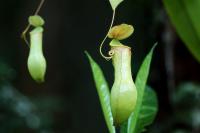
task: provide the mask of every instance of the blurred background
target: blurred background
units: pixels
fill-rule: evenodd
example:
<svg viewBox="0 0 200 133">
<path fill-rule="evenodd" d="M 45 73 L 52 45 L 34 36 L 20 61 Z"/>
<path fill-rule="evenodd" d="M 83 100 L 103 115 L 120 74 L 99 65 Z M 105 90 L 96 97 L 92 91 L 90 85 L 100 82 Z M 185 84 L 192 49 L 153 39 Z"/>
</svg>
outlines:
<svg viewBox="0 0 200 133">
<path fill-rule="evenodd" d="M 46 0 L 40 14 L 46 21 L 44 29 L 44 53 L 48 64 L 45 84 L 38 84 L 32 80 L 27 69 L 27 60 L 29 52 L 29 48 L 20 37 L 22 32 L 28 23 L 27 20 L 29 16 L 33 14 L 40 0 L 1 0 L 0 9 L 0 23 L 1 27 L 0 38 L 0 133 L 104 133 L 108 132 L 104 120 L 91 72 L 89 64 L 83 50 L 87 50 L 101 66 L 108 81 L 110 86 L 113 84 L 113 69 L 111 63 L 104 60 L 100 55 L 98 51 L 99 45 L 107 31 L 111 20 L 112 12 L 111 7 L 108 0 L 86 0 L 82 1 L 66 0 L 58 0 L 56 1 Z M 200 65 L 187 48 L 182 40 L 177 33 L 168 16 L 161 0 L 125 0 L 119 7 L 117 11 L 115 24 L 127 23 L 133 25 L 135 29 L 135 33 L 125 43 L 132 47 L 133 55 L 132 69 L 134 78 L 143 59 L 155 42 L 159 42 L 153 58 L 148 84 L 157 91 L 159 102 L 159 111 L 155 121 L 149 128 L 148 133 L 200 133 Z M 108 45 L 105 45 L 105 53 L 109 49 Z"/>
</svg>

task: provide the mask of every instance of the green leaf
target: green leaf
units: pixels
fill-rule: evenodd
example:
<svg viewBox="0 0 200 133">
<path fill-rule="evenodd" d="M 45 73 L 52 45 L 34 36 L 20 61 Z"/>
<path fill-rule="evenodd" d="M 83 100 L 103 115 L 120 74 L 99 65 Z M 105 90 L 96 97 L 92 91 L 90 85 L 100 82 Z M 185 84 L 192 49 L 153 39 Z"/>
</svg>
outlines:
<svg viewBox="0 0 200 133">
<path fill-rule="evenodd" d="M 123 3 L 123 0 L 109 0 L 113 10 L 115 10 L 122 1 Z"/>
<path fill-rule="evenodd" d="M 115 133 L 115 127 L 113 125 L 113 118 L 111 110 L 110 101 L 110 93 L 108 85 L 105 78 L 104 79 L 104 75 L 100 67 L 99 66 L 92 58 L 89 54 L 90 53 L 85 52 L 89 60 L 91 67 L 92 71 L 96 86 L 100 101 L 101 105 L 104 115 L 106 122 L 108 128 L 110 133 Z"/>
<path fill-rule="evenodd" d="M 154 90 L 147 86 L 145 89 L 144 96 L 144 98 L 142 102 L 142 108 L 140 112 L 139 117 L 140 117 L 137 123 L 136 129 L 136 133 L 140 133 L 140 132 L 144 131 L 144 127 L 150 125 L 153 121 L 155 117 L 158 110 L 158 101 L 157 96 Z M 125 122 L 120 128 L 120 133 L 127 133 L 127 122 Z"/>
<path fill-rule="evenodd" d="M 138 93 L 138 97 L 136 106 L 135 110 L 128 120 L 128 133 L 140 133 L 143 129 L 144 131 L 144 127 L 150 124 L 155 115 L 157 111 L 157 107 L 155 103 L 156 99 L 155 94 L 153 94 L 153 91 L 145 90 L 147 80 L 149 73 L 150 66 L 154 49 L 157 44 L 155 44 L 149 53 L 144 60 L 140 68 L 136 78 L 136 86 Z M 152 100 L 149 100 L 150 99 Z"/>
<path fill-rule="evenodd" d="M 172 22 L 175 27 L 177 32 L 182 40 L 183 40 L 187 47 L 196 59 L 200 62 L 200 20 L 200 1 L 198 0 L 163 0 L 165 7 Z"/>
<path fill-rule="evenodd" d="M 145 126 L 147 126 L 151 124 L 152 124 L 153 121 L 157 113 L 158 109 L 158 103 L 157 96 L 154 90 L 149 87 L 146 87 L 144 94 L 141 108 L 140 112 L 136 125 L 135 132 L 133 133 L 140 133 L 145 130 Z"/>
<path fill-rule="evenodd" d="M 128 121 L 124 122 L 120 127 L 120 133 L 127 133 L 127 129 Z"/>
</svg>

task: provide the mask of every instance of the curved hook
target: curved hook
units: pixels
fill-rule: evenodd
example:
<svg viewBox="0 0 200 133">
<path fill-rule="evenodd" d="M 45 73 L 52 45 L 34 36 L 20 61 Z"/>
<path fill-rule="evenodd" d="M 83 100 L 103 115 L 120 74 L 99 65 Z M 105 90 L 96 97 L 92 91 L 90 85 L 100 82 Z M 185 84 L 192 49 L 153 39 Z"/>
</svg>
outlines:
<svg viewBox="0 0 200 133">
<path fill-rule="evenodd" d="M 28 46 L 30 46 L 26 36 L 26 34 L 28 31 L 31 25 L 29 23 L 28 25 L 22 33 L 21 36 L 22 40 L 23 38 L 24 40 Z M 41 0 L 34 14 L 35 15 L 37 15 L 41 9 L 45 1 L 46 0 Z"/>
<path fill-rule="evenodd" d="M 113 25 L 115 18 L 115 11 L 114 9 L 113 14 L 111 24 L 109 28 L 109 30 L 102 42 L 101 42 L 99 50 L 102 57 L 109 61 L 112 57 L 110 56 L 105 56 L 102 51 L 102 49 L 103 45 L 106 40 L 108 36 L 109 31 L 110 31 L 113 26 Z"/>
</svg>

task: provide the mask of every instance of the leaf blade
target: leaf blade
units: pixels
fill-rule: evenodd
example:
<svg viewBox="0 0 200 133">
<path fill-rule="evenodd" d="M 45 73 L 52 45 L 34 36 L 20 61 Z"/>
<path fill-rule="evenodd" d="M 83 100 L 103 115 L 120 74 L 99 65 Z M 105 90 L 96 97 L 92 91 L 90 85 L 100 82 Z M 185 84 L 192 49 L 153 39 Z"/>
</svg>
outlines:
<svg viewBox="0 0 200 133">
<path fill-rule="evenodd" d="M 139 120 L 138 121 L 135 129 L 135 133 L 139 133 L 143 131 L 144 129 L 145 131 L 145 126 L 146 126 L 150 125 L 153 121 L 155 117 L 158 110 L 158 103 L 157 96 L 154 90 L 149 87 L 146 87 L 145 90 L 144 94 L 144 98 L 142 102 L 142 107 L 140 112 L 141 112 L 139 116 Z"/>
<path fill-rule="evenodd" d="M 200 62 L 200 24 L 199 26 L 200 18 L 200 9 L 199 11 L 200 5 L 200 1 L 198 0 L 191 1 L 185 0 L 163 0 L 164 5 L 169 16 L 173 25 L 174 25 L 176 30 L 178 34 L 185 44 L 195 58 Z"/>
<path fill-rule="evenodd" d="M 104 79 L 104 75 L 100 67 L 99 66 L 92 58 L 89 54 L 90 53 L 85 52 L 89 60 L 91 67 L 93 75 L 95 82 L 95 83 L 99 97 L 99 98 L 103 112 L 106 123 L 110 133 L 115 133 L 115 127 L 113 125 L 113 119 L 111 110 L 110 101 L 110 94 L 108 85 L 105 78 Z"/>
<path fill-rule="evenodd" d="M 140 68 L 136 78 L 136 86 L 138 93 L 138 97 L 136 106 L 135 110 L 131 116 L 129 117 L 128 124 L 128 133 L 140 133 L 136 131 L 138 128 L 138 126 L 137 128 L 140 118 L 139 119 L 140 116 L 143 99 L 145 94 L 145 89 L 147 80 L 149 73 L 150 66 L 152 58 L 153 52 L 157 44 L 155 44 L 151 50 L 145 58 Z"/>
<path fill-rule="evenodd" d="M 123 3 L 123 0 L 109 0 L 113 10 L 115 10 L 122 1 Z"/>
</svg>

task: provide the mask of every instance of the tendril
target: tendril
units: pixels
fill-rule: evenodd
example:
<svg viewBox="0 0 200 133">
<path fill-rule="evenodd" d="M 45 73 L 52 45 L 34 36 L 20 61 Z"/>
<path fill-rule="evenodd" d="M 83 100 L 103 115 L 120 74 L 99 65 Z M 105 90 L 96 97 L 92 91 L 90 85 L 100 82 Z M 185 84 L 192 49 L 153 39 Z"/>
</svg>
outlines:
<svg viewBox="0 0 200 133">
<path fill-rule="evenodd" d="M 26 34 L 30 28 L 31 26 L 29 23 L 23 32 L 22 31 L 21 37 L 30 48 L 30 45 L 27 39 Z M 46 0 L 41 0 L 34 14 L 34 15 L 38 15 L 38 14 L 42 7 L 45 1 Z"/>
<path fill-rule="evenodd" d="M 105 42 L 108 36 L 109 31 L 110 31 L 113 26 L 115 18 L 115 9 L 113 12 L 112 20 L 108 31 L 105 37 L 101 43 L 100 46 L 99 50 L 102 57 L 104 58 L 108 61 L 113 57 L 110 56 L 105 56 L 102 51 L 103 45 Z"/>
</svg>

